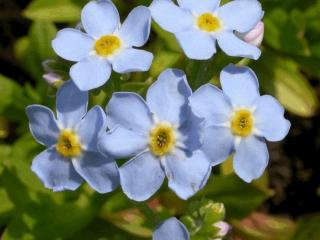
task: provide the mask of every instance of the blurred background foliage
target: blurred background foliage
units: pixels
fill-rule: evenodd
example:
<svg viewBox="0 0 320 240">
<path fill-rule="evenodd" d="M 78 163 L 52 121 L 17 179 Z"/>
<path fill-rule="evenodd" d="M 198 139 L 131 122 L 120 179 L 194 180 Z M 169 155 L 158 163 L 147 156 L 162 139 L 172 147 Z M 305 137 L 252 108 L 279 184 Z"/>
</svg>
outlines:
<svg viewBox="0 0 320 240">
<path fill-rule="evenodd" d="M 0 0 L 0 232 L 2 240 L 100 239 L 150 239 L 153 228 L 158 221 L 173 215 L 180 217 L 194 235 L 193 239 L 212 239 L 219 229 L 212 225 L 223 219 L 233 226 L 231 233 L 227 238 L 241 240 L 320 240 L 320 124 L 319 107 L 320 85 L 320 0 L 261 0 L 265 13 L 265 37 L 262 47 L 263 54 L 259 60 L 248 62 L 260 79 L 262 92 L 276 96 L 287 110 L 287 115 L 293 126 L 287 139 L 282 142 L 269 144 L 271 158 L 268 170 L 262 178 L 250 184 L 246 184 L 233 174 L 230 158 L 220 168 L 216 168 L 206 188 L 187 202 L 180 200 L 164 186 L 158 194 L 145 205 L 128 200 L 120 190 L 104 195 L 97 194 L 86 185 L 74 192 L 53 193 L 45 189 L 30 169 L 32 158 L 43 149 L 30 136 L 24 108 L 29 104 L 38 103 L 54 107 L 56 88 L 45 81 L 42 76 L 48 68 L 43 69 L 43 60 L 51 59 L 49 67 L 64 80 L 68 77 L 67 73 L 70 63 L 58 59 L 51 47 L 51 40 L 55 37 L 57 30 L 67 26 L 75 27 L 79 22 L 81 9 L 87 1 L 83 0 Z M 177 67 L 185 70 L 193 90 L 208 82 L 218 85 L 219 72 L 230 62 L 238 63 L 241 59 L 227 57 L 221 51 L 210 61 L 193 61 L 186 59 L 173 36 L 153 23 L 151 37 L 147 47 L 156 56 L 150 72 L 125 75 L 114 74 L 108 84 L 92 93 L 90 103 L 104 106 L 113 91 L 134 91 L 143 95 L 148 87 L 162 70 L 169 67 Z M 151 0 L 114 0 L 123 19 L 134 6 L 151 4 Z"/>
</svg>

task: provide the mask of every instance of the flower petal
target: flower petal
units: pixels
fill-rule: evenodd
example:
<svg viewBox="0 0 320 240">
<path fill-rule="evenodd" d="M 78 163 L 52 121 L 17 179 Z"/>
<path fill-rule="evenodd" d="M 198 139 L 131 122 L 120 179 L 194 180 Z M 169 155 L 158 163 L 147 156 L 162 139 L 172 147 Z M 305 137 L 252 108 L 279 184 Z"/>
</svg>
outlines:
<svg viewBox="0 0 320 240">
<path fill-rule="evenodd" d="M 172 1 L 164 0 L 156 0 L 151 4 L 150 8 L 153 19 L 164 29 L 167 31 L 174 33 L 184 31 L 191 28 L 193 25 L 193 17 L 190 12 L 184 9 L 182 9 L 175 5 Z"/>
<path fill-rule="evenodd" d="M 176 37 L 185 54 L 186 54 L 188 58 L 192 59 L 201 60 L 206 60 L 211 58 L 216 52 L 215 39 L 213 39 L 213 37 L 206 33 L 195 29 L 192 29 L 192 30 L 180 32 L 175 34 Z"/>
<path fill-rule="evenodd" d="M 132 46 L 139 47 L 143 46 L 147 41 L 149 37 L 150 33 L 151 23 L 151 15 L 150 10 L 146 7 L 142 6 L 138 6 L 132 10 L 124 22 L 120 30 L 120 35 L 121 39 L 125 41 L 128 44 Z"/>
<path fill-rule="evenodd" d="M 242 33 L 247 32 L 253 29 L 262 18 L 263 14 L 262 8 L 260 2 L 255 0 L 236 0 L 228 3 L 224 5 L 219 8 L 218 16 L 222 21 L 224 26 L 225 26 L 230 30 L 235 30 Z"/>
<path fill-rule="evenodd" d="M 44 151 L 35 157 L 32 163 L 31 169 L 40 179 L 46 188 L 52 189 L 54 192 L 66 190 L 74 190 L 78 188 L 82 182 L 82 178 L 80 176 L 74 169 L 70 160 L 64 158 L 56 152 L 55 148 L 51 146 L 51 148 Z"/>
<path fill-rule="evenodd" d="M 148 199 L 159 189 L 163 182 L 165 175 L 162 169 L 160 164 L 160 160 L 156 158 L 149 152 L 145 152 L 141 154 L 130 160 L 119 168 L 120 174 L 121 185 L 125 194 L 131 199 L 138 201 L 144 201 Z"/>
<path fill-rule="evenodd" d="M 105 84 L 109 80 L 111 73 L 111 67 L 107 60 L 99 58 L 95 56 L 91 56 L 77 63 L 71 67 L 70 71 L 70 75 L 73 80 L 80 90 L 85 91 L 91 90 L 99 87 Z"/>
<path fill-rule="evenodd" d="M 98 151 L 97 147 L 98 143 L 98 138 L 101 133 L 106 131 L 107 127 L 106 122 L 106 116 L 103 110 L 100 106 L 95 106 L 90 110 L 80 122 L 78 126 L 77 127 L 77 132 L 80 137 L 81 141 L 81 143 L 85 148 L 86 150 L 91 151 Z"/>
<path fill-rule="evenodd" d="M 258 178 L 262 175 L 264 171 L 267 166 L 269 158 L 268 150 L 265 142 L 262 138 L 258 138 L 254 136 L 250 136 L 252 137 L 243 138 L 240 143 L 236 150 L 234 157 L 233 164 L 234 169 L 237 175 L 245 181 L 250 183 L 254 179 Z"/>
<path fill-rule="evenodd" d="M 228 98 L 224 95 L 222 91 L 213 85 L 211 84 L 207 84 L 202 86 L 195 92 L 194 92 L 190 98 L 190 105 L 195 114 L 200 117 L 205 118 L 205 125 L 208 126 L 220 124 L 227 122 L 230 116 L 232 111 L 232 107 L 230 102 Z"/>
<path fill-rule="evenodd" d="M 199 1 L 191 0 L 178 0 L 178 4 L 183 8 L 189 9 L 189 10 L 198 14 L 206 13 L 210 12 L 214 12 L 215 9 L 219 6 L 220 2 L 220 0 L 203 0 Z"/>
<path fill-rule="evenodd" d="M 211 164 L 202 151 L 195 151 L 191 154 L 185 154 L 181 151 L 176 150 L 177 155 L 170 155 L 166 157 L 165 162 L 165 169 L 167 177 L 169 181 L 169 188 L 173 190 L 179 197 L 185 200 L 192 196 L 204 187 L 211 173 Z"/>
<path fill-rule="evenodd" d="M 168 121 L 179 126 L 186 118 L 189 110 L 188 105 L 188 97 L 191 95 L 192 91 L 188 83 L 185 75 L 183 71 L 175 69 L 168 69 L 163 72 L 159 76 L 157 81 L 151 85 L 147 93 L 146 99 L 147 103 L 151 110 L 156 116 L 159 120 L 164 121 Z"/>
<path fill-rule="evenodd" d="M 184 150 L 189 151 L 193 151 L 198 149 L 201 147 L 203 140 L 203 128 L 205 123 L 203 118 L 200 118 L 197 116 L 191 111 L 189 111 L 189 114 L 185 113 L 186 117 L 187 115 L 187 120 L 182 123 L 178 130 L 179 132 L 179 140 L 183 145 Z"/>
<path fill-rule="evenodd" d="M 29 127 L 31 132 L 33 136 L 39 143 L 48 147 L 52 146 L 52 145 L 56 144 L 59 134 L 60 131 L 53 113 L 50 109 L 44 106 L 40 105 L 31 105 L 26 108 L 26 113 L 29 119 Z"/>
<path fill-rule="evenodd" d="M 98 38 L 104 35 L 112 34 L 114 32 L 120 21 L 119 13 L 116 8 L 111 1 L 90 1 L 83 9 L 81 14 L 81 18 L 82 24 L 86 32 L 93 37 Z"/>
<path fill-rule="evenodd" d="M 135 93 L 126 93 L 114 93 L 106 108 L 107 118 L 107 122 L 109 129 L 112 129 L 118 125 L 122 126 L 124 128 L 138 132 L 145 133 L 149 131 L 153 125 L 152 115 L 148 107 L 145 102 L 140 96 Z"/>
<path fill-rule="evenodd" d="M 148 71 L 152 63 L 153 58 L 153 54 L 147 51 L 130 48 L 124 50 L 115 56 L 115 57 L 112 63 L 113 70 L 119 73 L 137 72 L 140 71 Z"/>
<path fill-rule="evenodd" d="M 259 90 L 259 85 L 258 80 L 254 72 L 250 68 L 246 67 L 237 67 L 232 64 L 230 64 L 222 70 L 220 76 L 220 80 L 223 91 L 230 99 L 233 106 L 240 107 L 252 107 L 254 103 L 260 95 Z"/>
<path fill-rule="evenodd" d="M 87 57 L 91 51 L 93 47 L 94 43 L 94 40 L 88 35 L 78 30 L 69 28 L 65 28 L 58 32 L 56 37 L 52 42 L 52 46 L 55 52 L 61 57 L 67 60 L 72 61 L 79 61 Z"/>
<path fill-rule="evenodd" d="M 204 137 L 203 144 L 201 148 L 201 150 L 205 153 L 207 157 L 211 162 L 213 166 L 215 166 L 221 163 L 225 160 L 233 153 L 234 149 L 235 138 L 232 134 L 229 128 L 223 127 L 218 127 L 212 126 L 207 128 L 206 128 L 204 132 Z"/>
<path fill-rule="evenodd" d="M 99 141 L 99 149 L 102 153 L 110 155 L 117 159 L 131 157 L 136 155 L 140 153 L 148 147 L 148 137 L 137 132 L 119 126 L 102 135 Z"/>
<path fill-rule="evenodd" d="M 257 128 L 267 140 L 272 141 L 281 141 L 288 133 L 291 125 L 289 121 L 284 118 L 284 109 L 278 101 L 273 97 L 269 95 L 264 95 L 259 98 L 256 103 L 256 111 L 254 112 L 255 124 L 255 128 Z"/>
<path fill-rule="evenodd" d="M 157 226 L 153 233 L 153 240 L 167 240 L 171 239 L 174 235 L 174 239 L 181 240 L 189 240 L 189 233 L 185 226 L 178 220 L 174 217 L 172 217 L 163 222 Z"/>
<path fill-rule="evenodd" d="M 218 43 L 220 47 L 227 55 L 237 57 L 243 57 L 253 59 L 255 60 L 260 59 L 259 58 L 261 54 L 261 50 L 257 47 L 254 45 L 245 42 L 238 38 L 234 33 L 230 32 L 224 32 L 217 35 L 217 37 Z"/>
<path fill-rule="evenodd" d="M 64 85 L 58 90 L 57 95 L 56 101 L 57 113 L 57 118 L 60 124 L 61 123 L 63 128 L 73 128 L 83 117 L 87 113 L 88 96 L 88 92 L 80 91 L 77 87 L 72 81 L 64 82 Z"/>
<path fill-rule="evenodd" d="M 104 156 L 99 153 L 95 152 L 84 152 L 79 158 L 71 160 L 75 169 L 88 183 L 95 190 L 100 193 L 105 193 L 113 191 L 119 184 L 119 175 L 118 168 L 114 160 L 108 157 Z"/>
</svg>

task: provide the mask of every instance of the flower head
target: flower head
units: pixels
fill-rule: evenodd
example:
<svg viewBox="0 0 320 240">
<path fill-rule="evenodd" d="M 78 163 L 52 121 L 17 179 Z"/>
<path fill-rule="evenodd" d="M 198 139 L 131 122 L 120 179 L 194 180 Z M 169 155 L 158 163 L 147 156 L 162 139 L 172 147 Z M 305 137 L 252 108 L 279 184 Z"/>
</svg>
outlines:
<svg viewBox="0 0 320 240">
<path fill-rule="evenodd" d="M 120 167 L 120 174 L 121 186 L 128 197 L 137 201 L 143 201 L 152 196 L 161 186 L 166 175 L 169 181 L 169 186 L 180 198 L 187 199 L 204 186 L 211 171 L 210 163 L 199 149 L 201 145 L 201 136 L 203 123 L 202 119 L 196 117 L 189 108 L 188 98 L 191 94 L 191 90 L 188 84 L 184 73 L 178 70 L 169 69 L 163 72 L 155 83 L 148 89 L 146 101 L 134 93 L 115 93 L 106 107 L 108 128 L 112 129 L 102 137 L 99 145 L 101 151 L 117 158 L 134 157 Z"/>
<path fill-rule="evenodd" d="M 70 72 L 71 77 L 80 90 L 90 90 L 102 86 L 109 78 L 111 74 L 111 69 L 119 73 L 124 73 L 138 71 L 147 71 L 152 63 L 153 55 L 146 51 L 133 48 L 143 46 L 149 38 L 151 19 L 150 10 L 146 7 L 141 6 L 134 8 L 121 26 L 120 22 L 119 13 L 111 1 L 91 1 L 83 8 L 81 16 L 82 25 L 86 33 L 76 29 L 67 28 L 59 31 L 52 43 L 53 48 L 58 55 L 66 60 L 78 62 L 71 67 Z"/>
<path fill-rule="evenodd" d="M 184 225 L 184 224 L 174 217 L 172 217 L 161 223 L 157 226 L 153 233 L 153 240 L 167 240 L 171 239 L 182 240 L 188 240 L 190 239 L 188 230 L 187 229 Z"/>
<path fill-rule="evenodd" d="M 284 109 L 276 99 L 268 95 L 260 96 L 258 81 L 256 76 L 252 70 L 246 67 L 242 67 L 238 68 L 233 65 L 229 65 L 221 72 L 220 79 L 222 87 L 222 91 L 210 84 L 202 86 L 199 90 L 196 91 L 190 99 L 191 106 L 194 112 L 200 117 L 204 117 L 206 121 L 204 141 L 202 149 L 212 161 L 215 166 L 225 160 L 230 154 L 234 153 L 233 167 L 236 173 L 244 180 L 248 182 L 261 176 L 267 165 L 269 157 L 265 138 L 269 141 L 280 141 L 286 136 L 290 128 L 290 122 L 284 118 Z"/>
<path fill-rule="evenodd" d="M 26 110 L 29 120 L 29 124 L 31 132 L 36 140 L 41 144 L 47 147 L 47 149 L 34 158 L 32 165 L 32 169 L 39 177 L 46 187 L 54 191 L 71 190 L 78 188 L 84 179 L 97 191 L 101 193 L 110 192 L 118 185 L 119 181 L 118 169 L 116 164 L 112 158 L 103 155 L 98 152 L 97 147 L 98 136 L 106 129 L 106 119 L 105 114 L 101 108 L 97 106 L 93 108 L 87 113 L 88 93 L 82 92 L 76 87 L 72 81 L 67 81 L 59 90 L 57 94 L 57 119 L 49 108 L 39 105 L 34 105 L 28 106 Z"/>
<path fill-rule="evenodd" d="M 154 0 L 150 7 L 152 16 L 157 23 L 164 29 L 174 34 L 185 53 L 189 58 L 203 60 L 211 58 L 215 54 L 216 50 L 215 42 L 217 40 L 220 47 L 225 53 L 231 56 L 248 57 L 246 58 L 258 59 L 261 52 L 257 47 L 243 41 L 235 35 L 235 31 L 245 33 L 254 28 L 261 19 L 263 15 L 260 3 L 256 0 L 238 0 L 232 1 L 220 7 L 220 0 L 203 0 L 199 1 L 191 0 L 178 0 L 179 7 L 174 4 L 171 0 Z"/>
</svg>

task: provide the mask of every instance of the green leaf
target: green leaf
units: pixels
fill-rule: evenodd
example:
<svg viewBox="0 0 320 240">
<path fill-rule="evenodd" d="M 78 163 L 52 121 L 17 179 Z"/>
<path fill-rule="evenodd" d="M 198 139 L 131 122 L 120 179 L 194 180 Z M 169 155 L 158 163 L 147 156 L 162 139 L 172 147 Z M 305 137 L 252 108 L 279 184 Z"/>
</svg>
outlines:
<svg viewBox="0 0 320 240">
<path fill-rule="evenodd" d="M 30 103 L 30 100 L 24 95 L 22 87 L 13 80 L 6 77 L 2 75 L 0 75 L 0 112 L 4 112 L 7 108 L 14 108 L 25 111 L 24 110 L 25 106 L 29 103 Z M 10 118 L 15 116 L 8 116 Z"/>
<path fill-rule="evenodd" d="M 261 213 L 254 213 L 248 217 L 240 221 L 236 220 L 232 221 L 234 235 L 239 239 L 252 240 L 291 240 L 295 230 L 295 225 L 293 221 L 289 219 L 282 217 L 277 217 L 268 215 Z"/>
<path fill-rule="evenodd" d="M 232 218 L 240 218 L 244 217 L 248 215 L 258 207 L 262 203 L 268 198 L 267 194 L 251 184 L 246 183 L 235 175 L 231 174 L 226 176 L 215 176 L 210 179 L 206 187 L 200 192 L 198 196 L 204 196 L 207 198 L 213 199 L 216 202 L 220 202 L 225 205 L 227 217 Z"/>
<path fill-rule="evenodd" d="M 298 221 L 298 228 L 292 240 L 319 240 L 320 238 L 320 230 L 319 226 L 320 222 L 320 214 L 315 214 L 313 215 L 301 217 Z"/>
<path fill-rule="evenodd" d="M 315 91 L 305 77 L 300 72 L 299 67 L 293 60 L 283 57 L 278 56 L 271 52 L 265 52 L 260 60 L 254 63 L 253 66 L 257 73 L 260 81 L 261 87 L 265 92 L 274 96 L 281 102 L 287 110 L 295 114 L 305 117 L 309 117 L 314 115 L 318 107 L 319 103 Z"/>
<path fill-rule="evenodd" d="M 52 39 L 56 36 L 57 30 L 57 29 L 53 23 L 49 21 L 37 21 L 32 24 L 30 31 L 30 38 L 31 44 L 30 49 L 31 53 L 36 53 L 36 55 L 41 64 L 42 61 L 48 58 L 53 58 L 56 56 L 51 46 Z"/>
<path fill-rule="evenodd" d="M 56 1 L 48 0 L 35 0 L 30 3 L 23 13 L 24 16 L 32 20 L 43 20 L 57 22 L 64 22 L 79 21 L 81 8 L 70 0 L 54 0 Z"/>
<path fill-rule="evenodd" d="M 267 14 L 264 20 L 265 24 L 265 42 L 273 48 L 279 51 L 287 53 L 296 55 L 309 56 L 310 53 L 307 42 L 304 36 L 305 28 L 305 21 L 303 13 L 296 10 L 292 11 L 288 13 L 284 10 L 279 8 L 272 11 Z"/>
</svg>

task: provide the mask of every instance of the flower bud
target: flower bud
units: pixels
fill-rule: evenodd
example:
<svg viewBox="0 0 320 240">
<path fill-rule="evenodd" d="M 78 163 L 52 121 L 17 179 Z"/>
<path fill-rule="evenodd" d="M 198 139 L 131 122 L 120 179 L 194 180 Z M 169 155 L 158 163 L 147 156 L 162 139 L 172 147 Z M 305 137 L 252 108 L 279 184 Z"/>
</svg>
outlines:
<svg viewBox="0 0 320 240">
<path fill-rule="evenodd" d="M 263 40 L 264 34 L 264 24 L 261 20 L 252 30 L 246 33 L 237 33 L 238 36 L 246 42 L 256 46 L 260 46 Z"/>
<path fill-rule="evenodd" d="M 45 81 L 46 79 L 46 82 L 50 85 L 58 88 L 59 87 L 62 85 L 63 81 L 61 76 L 55 73 L 51 72 L 44 74 L 43 77 Z"/>
</svg>

